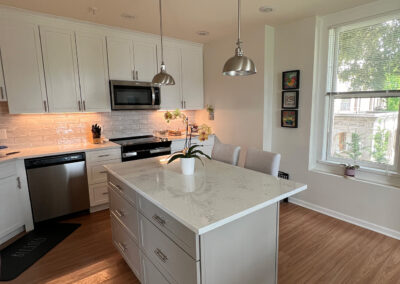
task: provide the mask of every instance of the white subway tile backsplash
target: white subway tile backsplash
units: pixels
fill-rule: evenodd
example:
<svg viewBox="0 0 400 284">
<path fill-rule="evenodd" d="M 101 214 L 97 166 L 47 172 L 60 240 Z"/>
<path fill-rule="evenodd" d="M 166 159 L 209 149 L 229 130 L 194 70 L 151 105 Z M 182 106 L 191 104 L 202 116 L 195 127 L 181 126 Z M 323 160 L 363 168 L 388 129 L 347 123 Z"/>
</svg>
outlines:
<svg viewBox="0 0 400 284">
<path fill-rule="evenodd" d="M 91 133 L 91 125 L 96 123 L 102 126 L 102 133 L 103 137 L 112 138 L 145 135 L 152 134 L 154 130 L 173 129 L 171 130 L 185 129 L 181 120 L 177 120 L 166 123 L 163 117 L 164 112 L 160 111 L 116 111 L 109 113 L 88 113 L 60 114 L 37 114 L 15 115 L 9 114 L 6 102 L 0 102 L 0 129 L 7 129 L 7 139 L 0 139 L 0 145 L 6 145 L 10 147 L 25 147 L 49 145 L 60 144 L 71 144 L 84 143 L 90 141 Z M 190 122 L 194 122 L 196 111 L 186 111 Z"/>
</svg>

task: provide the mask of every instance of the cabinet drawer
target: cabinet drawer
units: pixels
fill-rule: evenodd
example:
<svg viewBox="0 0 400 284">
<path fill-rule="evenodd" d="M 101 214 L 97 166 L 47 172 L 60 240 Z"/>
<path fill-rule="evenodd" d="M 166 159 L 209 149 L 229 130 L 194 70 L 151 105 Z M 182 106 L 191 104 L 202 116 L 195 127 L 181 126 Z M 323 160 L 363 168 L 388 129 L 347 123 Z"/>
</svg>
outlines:
<svg viewBox="0 0 400 284">
<path fill-rule="evenodd" d="M 141 279 L 141 271 L 140 254 L 138 245 L 131 239 L 129 234 L 122 225 L 115 217 L 115 216 L 111 214 L 111 220 L 112 236 L 114 245 L 124 258 L 127 263 L 133 271 L 137 277 L 137 278 Z"/>
<path fill-rule="evenodd" d="M 140 254 L 142 269 L 142 284 L 171 284 L 166 279 L 161 273 L 147 257 L 141 252 Z"/>
<path fill-rule="evenodd" d="M 10 161 L 1 163 L 0 164 L 0 179 L 6 178 L 7 177 L 12 176 L 17 174 L 16 171 L 16 164 L 15 160 Z"/>
<path fill-rule="evenodd" d="M 101 161 L 105 161 L 117 159 L 121 159 L 121 150 L 118 148 L 114 149 L 101 150 L 86 152 L 86 160 L 88 164 L 93 163 Z"/>
<path fill-rule="evenodd" d="M 109 201 L 109 195 L 108 190 L 107 183 L 101 183 L 103 184 L 89 185 L 90 195 L 90 206 L 96 206 L 108 203 Z"/>
<path fill-rule="evenodd" d="M 142 215 L 139 215 L 141 236 L 141 246 L 148 257 L 164 274 L 168 273 L 176 282 L 184 284 L 189 283 L 198 283 L 198 277 L 199 273 L 198 266 L 199 262 L 197 262 L 193 259 L 183 250 L 179 247 L 162 232 Z"/>
<path fill-rule="evenodd" d="M 139 243 L 139 231 L 138 216 L 137 209 L 129 203 L 118 194 L 115 190 L 110 188 L 109 192 L 110 202 L 110 211 L 127 229 L 130 233 L 132 237 L 137 244 Z"/>
<path fill-rule="evenodd" d="M 197 260 L 199 259 L 198 240 L 198 236 L 193 232 L 161 209 L 141 196 L 138 197 L 139 203 L 139 208 L 142 214 L 148 219 L 163 232 L 167 235 L 172 239 L 190 255 Z"/>
<path fill-rule="evenodd" d="M 87 164 L 87 168 L 88 178 L 89 184 L 93 184 L 102 183 L 107 181 L 107 172 L 103 166 L 103 165 L 108 164 L 112 164 L 121 162 L 121 159 L 117 159 L 115 160 L 105 161 L 98 164 L 94 164 L 94 165 Z"/>
<path fill-rule="evenodd" d="M 137 196 L 136 192 L 114 177 L 110 175 L 108 175 L 108 186 L 119 194 L 125 199 L 129 201 L 129 202 L 137 208 L 136 203 L 137 205 Z"/>
</svg>

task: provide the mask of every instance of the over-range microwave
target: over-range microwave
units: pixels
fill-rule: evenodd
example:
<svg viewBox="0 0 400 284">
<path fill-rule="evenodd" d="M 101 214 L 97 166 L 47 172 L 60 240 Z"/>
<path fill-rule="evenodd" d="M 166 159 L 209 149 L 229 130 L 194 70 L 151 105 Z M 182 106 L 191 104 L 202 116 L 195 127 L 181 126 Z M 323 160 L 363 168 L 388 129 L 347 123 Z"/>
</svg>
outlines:
<svg viewBox="0 0 400 284">
<path fill-rule="evenodd" d="M 160 91 L 160 87 L 150 82 L 128 81 L 110 80 L 111 108 L 113 110 L 152 110 L 159 109 L 161 101 Z"/>
</svg>

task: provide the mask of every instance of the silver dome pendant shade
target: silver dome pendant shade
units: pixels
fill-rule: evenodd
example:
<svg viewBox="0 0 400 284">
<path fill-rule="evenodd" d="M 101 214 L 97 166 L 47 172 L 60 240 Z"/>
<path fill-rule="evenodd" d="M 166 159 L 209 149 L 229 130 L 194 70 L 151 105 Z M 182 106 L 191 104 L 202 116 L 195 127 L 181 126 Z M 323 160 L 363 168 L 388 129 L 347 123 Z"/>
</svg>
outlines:
<svg viewBox="0 0 400 284">
<path fill-rule="evenodd" d="M 235 50 L 235 55 L 227 60 L 224 65 L 222 74 L 228 76 L 243 76 L 255 74 L 257 71 L 254 62 L 249 58 L 243 55 L 243 52 L 241 46 L 242 43 L 240 39 L 240 24 L 241 14 L 240 16 L 241 8 L 241 0 L 238 0 L 238 39 L 236 43 L 237 46 Z"/>
<path fill-rule="evenodd" d="M 166 67 L 164 62 L 163 49 L 163 40 L 162 19 L 162 7 L 161 0 L 159 0 L 160 20 L 160 26 L 161 46 L 161 63 L 160 72 L 153 77 L 152 82 L 153 83 L 159 85 L 175 85 L 175 81 L 173 77 L 169 74 L 166 71 Z"/>
</svg>

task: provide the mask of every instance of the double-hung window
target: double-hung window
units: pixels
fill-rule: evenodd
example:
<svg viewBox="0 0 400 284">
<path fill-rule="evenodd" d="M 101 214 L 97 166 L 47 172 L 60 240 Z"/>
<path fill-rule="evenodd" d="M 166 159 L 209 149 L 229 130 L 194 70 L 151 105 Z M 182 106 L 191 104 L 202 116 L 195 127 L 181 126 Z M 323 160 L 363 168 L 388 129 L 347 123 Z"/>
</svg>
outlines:
<svg viewBox="0 0 400 284">
<path fill-rule="evenodd" d="M 330 161 L 360 165 L 364 167 L 398 171 L 400 149 L 399 148 L 399 128 L 400 76 L 400 15 L 387 17 L 334 27 L 329 30 L 329 50 L 327 88 L 327 93 L 329 105 L 329 115 L 326 151 L 326 159 Z"/>
</svg>

